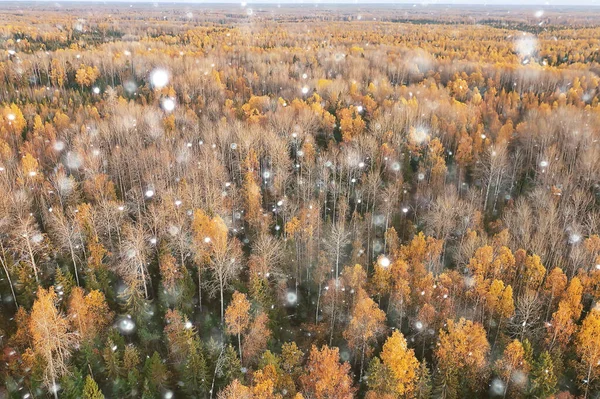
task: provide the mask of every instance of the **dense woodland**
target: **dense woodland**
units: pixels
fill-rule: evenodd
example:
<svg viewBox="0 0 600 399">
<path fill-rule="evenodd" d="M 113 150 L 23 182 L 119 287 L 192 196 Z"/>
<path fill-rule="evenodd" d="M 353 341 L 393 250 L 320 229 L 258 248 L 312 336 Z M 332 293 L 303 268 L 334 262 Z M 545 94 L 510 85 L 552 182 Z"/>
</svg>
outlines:
<svg viewBox="0 0 600 399">
<path fill-rule="evenodd" d="M 243 4 L 223 9 L 180 5 L 20 4 L 0 9 L 0 327 L 1 331 L 0 398 L 47 398 L 386 399 L 399 398 L 600 398 L 600 129 L 600 10 L 584 9 L 397 7 L 254 7 Z"/>
</svg>

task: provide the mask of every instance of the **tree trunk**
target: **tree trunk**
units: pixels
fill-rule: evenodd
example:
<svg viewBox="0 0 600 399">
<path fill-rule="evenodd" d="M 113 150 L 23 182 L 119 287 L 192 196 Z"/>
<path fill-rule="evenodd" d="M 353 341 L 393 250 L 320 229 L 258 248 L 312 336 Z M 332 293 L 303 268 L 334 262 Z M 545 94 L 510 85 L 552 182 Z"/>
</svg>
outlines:
<svg viewBox="0 0 600 399">
<path fill-rule="evenodd" d="M 212 399 L 213 393 L 214 393 L 216 376 L 219 368 L 219 364 L 224 348 L 224 346 L 222 346 L 221 350 L 215 364 L 215 368 L 214 370 L 212 382 L 210 392 L 210 399 Z"/>
<path fill-rule="evenodd" d="M 202 291 L 202 284 L 201 269 L 202 268 L 198 267 L 198 293 L 199 297 L 198 301 L 198 305 L 200 312 L 202 309 L 202 300 L 201 302 L 202 295 L 201 297 Z"/>
<path fill-rule="evenodd" d="M 12 295 L 15 302 L 16 307 L 18 308 L 17 298 L 15 293 L 13 284 L 6 263 L 4 256 L 2 254 L 2 257 L 0 257 L 0 263 L 1 263 L 8 280 Z"/>
<path fill-rule="evenodd" d="M 58 399 L 58 396 L 57 391 L 58 391 L 55 379 L 55 373 L 52 356 L 52 353 L 50 352 L 48 357 L 50 369 L 51 369 L 51 373 L 52 385 L 51 390 L 55 399 Z"/>
<path fill-rule="evenodd" d="M 223 289 L 224 291 L 222 279 L 221 281 L 220 279 L 220 298 L 221 316 L 221 324 L 223 324 L 224 318 L 224 296 Z"/>
<path fill-rule="evenodd" d="M 321 289 L 321 283 L 319 283 L 318 294 L 317 302 L 316 307 L 316 313 L 315 320 L 315 324 L 318 324 L 319 310 L 320 303 Z"/>
<path fill-rule="evenodd" d="M 27 233 L 25 239 L 26 237 L 27 246 L 30 257 L 30 258 L 34 272 L 36 283 L 40 284 L 39 283 L 38 272 L 32 248 L 29 240 L 29 236 Z"/>
<path fill-rule="evenodd" d="M 584 398 L 587 399 L 588 395 L 589 386 L 590 384 L 590 380 L 592 369 L 592 365 L 591 362 L 588 368 L 587 381 L 585 390 L 584 394 Z"/>
<path fill-rule="evenodd" d="M 241 338 L 241 334 L 242 333 L 238 332 L 238 344 L 240 360 L 240 364 L 242 364 L 242 353 Z"/>
<path fill-rule="evenodd" d="M 77 285 L 80 286 L 80 283 L 78 275 L 77 266 L 76 259 L 75 261 L 75 256 L 72 244 L 70 238 L 69 240 L 69 245 L 70 253 L 72 258 L 74 269 L 75 277 Z"/>
<path fill-rule="evenodd" d="M 336 284 L 334 296 L 334 300 L 332 314 L 331 326 L 330 339 L 329 345 L 331 346 L 332 344 L 333 336 L 334 332 L 335 320 L 336 315 L 335 314 L 337 298 L 337 278 L 336 280 Z"/>
<path fill-rule="evenodd" d="M 363 342 L 361 354 L 361 358 L 360 371 L 359 384 L 362 380 L 364 365 L 365 353 L 365 348 L 366 344 L 367 343 Z"/>
</svg>

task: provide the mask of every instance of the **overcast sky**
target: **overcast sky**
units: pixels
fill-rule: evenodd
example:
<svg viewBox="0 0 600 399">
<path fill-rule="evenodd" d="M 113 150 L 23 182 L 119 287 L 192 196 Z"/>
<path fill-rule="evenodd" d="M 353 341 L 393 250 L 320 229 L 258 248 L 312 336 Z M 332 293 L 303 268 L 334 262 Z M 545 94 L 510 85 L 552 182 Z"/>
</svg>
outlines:
<svg viewBox="0 0 600 399">
<path fill-rule="evenodd" d="M 77 2 L 81 3 L 90 2 L 111 2 L 134 3 L 170 3 L 229 4 L 239 4 L 244 1 L 248 4 L 353 4 L 366 7 L 370 4 L 406 4 L 429 5 L 445 5 L 449 4 L 462 5 L 484 5 L 495 6 L 520 5 L 550 8 L 554 6 L 600 6 L 600 0 L 67 0 L 62 0 L 65 2 Z M 43 1 L 61 2 L 61 0 L 16 0 L 16 2 L 45 2 Z M 0 0 L 0 3 L 5 2 L 15 3 L 15 0 Z"/>
</svg>

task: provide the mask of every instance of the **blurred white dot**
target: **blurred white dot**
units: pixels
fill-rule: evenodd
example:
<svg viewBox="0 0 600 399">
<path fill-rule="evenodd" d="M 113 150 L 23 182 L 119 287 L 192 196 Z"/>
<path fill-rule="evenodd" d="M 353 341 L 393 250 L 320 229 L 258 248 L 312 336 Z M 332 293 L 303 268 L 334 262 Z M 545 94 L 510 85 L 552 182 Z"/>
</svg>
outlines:
<svg viewBox="0 0 600 399">
<path fill-rule="evenodd" d="M 378 260 L 378 264 L 382 267 L 386 268 L 389 267 L 391 262 L 389 258 L 385 256 L 381 256 Z"/>
<path fill-rule="evenodd" d="M 164 87 L 168 84 L 169 80 L 169 74 L 166 70 L 162 69 L 156 69 L 151 73 L 150 78 L 151 83 L 154 88 L 156 88 L 160 89 Z"/>
<path fill-rule="evenodd" d="M 309 92 L 309 88 L 305 86 L 305 87 L 302 88 L 302 92 L 303 94 L 307 94 Z"/>
<path fill-rule="evenodd" d="M 172 98 L 168 97 L 162 100 L 162 106 L 165 111 L 170 112 L 174 110 L 175 108 L 175 100 Z"/>
<path fill-rule="evenodd" d="M 57 151 L 62 151 L 65 147 L 65 146 L 64 142 L 60 141 L 56 141 L 53 146 L 53 148 Z"/>
<path fill-rule="evenodd" d="M 288 292 L 286 295 L 286 300 L 288 303 L 289 304 L 295 304 L 297 301 L 297 294 L 294 292 Z"/>
</svg>

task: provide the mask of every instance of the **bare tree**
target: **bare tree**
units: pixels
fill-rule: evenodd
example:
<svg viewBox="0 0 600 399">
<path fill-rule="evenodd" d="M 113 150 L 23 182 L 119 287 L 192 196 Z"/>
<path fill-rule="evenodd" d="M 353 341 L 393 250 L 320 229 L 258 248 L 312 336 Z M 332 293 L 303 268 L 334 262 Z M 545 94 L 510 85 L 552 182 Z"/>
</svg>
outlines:
<svg viewBox="0 0 600 399">
<path fill-rule="evenodd" d="M 83 244 L 82 235 L 79 227 L 72 217 L 67 216 L 61 209 L 56 209 L 51 212 L 49 216 L 49 224 L 50 234 L 53 241 L 62 250 L 66 250 L 69 252 L 73 265 L 75 278 L 78 286 L 80 284 L 78 266 L 83 248 Z"/>
<path fill-rule="evenodd" d="M 139 224 L 127 224 L 124 229 L 124 239 L 121 248 L 120 263 L 117 272 L 127 279 L 139 281 L 143 287 L 145 298 L 149 298 L 148 287 L 149 277 L 147 268 L 148 264 L 148 255 L 149 237 L 143 226 Z"/>
</svg>

